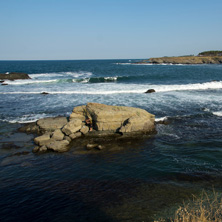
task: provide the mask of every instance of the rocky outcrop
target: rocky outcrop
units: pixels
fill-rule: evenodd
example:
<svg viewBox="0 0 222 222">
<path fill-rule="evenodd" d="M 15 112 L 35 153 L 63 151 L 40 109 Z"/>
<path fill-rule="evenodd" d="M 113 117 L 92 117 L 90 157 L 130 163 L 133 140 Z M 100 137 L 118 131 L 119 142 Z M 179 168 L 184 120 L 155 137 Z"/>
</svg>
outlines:
<svg viewBox="0 0 222 222">
<path fill-rule="evenodd" d="M 35 123 L 30 124 L 20 128 L 20 131 L 31 133 L 29 132 L 41 134 L 33 140 L 37 146 L 33 150 L 33 152 L 44 152 L 48 150 L 52 150 L 58 152 L 66 152 L 69 148 L 69 144 L 74 140 L 82 136 L 92 134 L 93 137 L 101 137 L 117 134 L 120 136 L 127 134 L 131 135 L 132 133 L 153 134 L 155 131 L 155 116 L 142 109 L 132 107 L 118 106 L 113 106 L 95 103 L 88 103 L 87 105 L 75 107 L 69 119 L 65 117 L 60 117 L 40 119 Z M 93 132 L 89 132 L 89 126 L 85 123 L 86 118 L 90 118 L 93 124 Z M 96 150 L 101 150 L 105 147 L 98 144 Z M 87 149 L 91 148 L 90 144 Z"/>
<path fill-rule="evenodd" d="M 157 92 L 153 89 L 150 89 L 145 92 L 146 93 L 152 93 Z"/>
<path fill-rule="evenodd" d="M 179 57 L 166 57 L 154 58 L 150 58 L 150 59 L 146 61 L 147 63 L 147 61 L 154 64 L 221 64 L 222 62 L 222 56 L 183 56 Z"/>
<path fill-rule="evenodd" d="M 1 74 L 0 72 L 0 79 L 5 80 L 11 80 L 26 79 L 31 79 L 28 74 L 25 73 L 21 73 L 11 72 L 7 74 Z"/>
<path fill-rule="evenodd" d="M 154 122 L 155 116 L 142 109 L 138 108 L 121 106 L 113 106 L 96 103 L 89 103 L 85 106 L 82 106 L 74 108 L 70 118 L 76 118 L 85 119 L 87 116 L 92 119 L 93 124 L 93 128 L 98 131 L 102 131 L 125 132 L 150 132 L 155 129 Z"/>
</svg>

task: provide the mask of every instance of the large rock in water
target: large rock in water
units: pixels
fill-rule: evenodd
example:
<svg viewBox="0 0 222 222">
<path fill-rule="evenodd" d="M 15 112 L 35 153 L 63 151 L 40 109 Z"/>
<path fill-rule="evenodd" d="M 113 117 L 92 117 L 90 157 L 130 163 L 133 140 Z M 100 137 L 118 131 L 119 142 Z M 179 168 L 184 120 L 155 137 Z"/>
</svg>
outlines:
<svg viewBox="0 0 222 222">
<path fill-rule="evenodd" d="M 93 122 L 93 126 L 95 130 L 102 131 L 109 131 L 125 133 L 126 132 L 151 132 L 155 130 L 155 116 L 149 113 L 145 110 L 139 108 L 120 106 L 113 106 L 96 103 L 89 103 L 85 106 L 74 107 L 72 114 L 70 115 L 70 119 L 74 118 L 85 119 L 87 116 L 91 118 Z"/>
<path fill-rule="evenodd" d="M 0 79 L 9 80 L 25 79 L 31 79 L 28 74 L 24 73 L 20 73 L 12 72 L 8 74 L 1 74 L 0 72 Z"/>
<path fill-rule="evenodd" d="M 132 136 L 138 136 L 137 133 L 152 134 L 156 132 L 155 127 L 155 116 L 142 109 L 138 108 L 121 106 L 113 106 L 95 103 L 88 103 L 87 105 L 75 107 L 69 118 L 63 117 L 46 118 L 38 120 L 36 123 L 29 124 L 19 129 L 23 132 L 31 132 L 41 134 L 33 140 L 37 146 L 33 150 L 33 152 L 44 152 L 48 150 L 53 150 L 57 152 L 66 152 L 70 147 L 70 143 L 77 138 L 82 136 L 86 138 L 95 138 L 107 136 L 122 137 L 122 134 L 127 133 L 125 137 Z M 89 126 L 85 123 L 86 118 L 91 118 L 94 130 L 94 131 L 89 133 Z M 101 150 L 104 146 L 98 144 L 97 149 Z"/>
</svg>

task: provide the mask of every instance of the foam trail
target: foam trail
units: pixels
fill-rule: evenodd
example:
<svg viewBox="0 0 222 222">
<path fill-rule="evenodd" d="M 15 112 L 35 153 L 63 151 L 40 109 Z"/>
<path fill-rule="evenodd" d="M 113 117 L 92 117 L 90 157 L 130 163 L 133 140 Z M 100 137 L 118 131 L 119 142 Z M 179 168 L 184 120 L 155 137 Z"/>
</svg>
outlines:
<svg viewBox="0 0 222 222">
<path fill-rule="evenodd" d="M 121 91 L 117 90 L 119 91 L 43 91 L 49 93 L 50 94 L 81 94 L 96 95 L 105 94 L 103 95 L 110 94 L 122 94 L 135 93 L 137 94 L 144 93 L 144 90 L 139 90 L 141 91 L 135 90 L 125 90 Z M 20 91 L 22 92 L 0 92 L 0 94 L 41 94 L 42 92 L 42 91 L 40 92 L 24 92 Z"/>
<path fill-rule="evenodd" d="M 29 75 L 31 78 L 32 79 L 40 78 L 51 77 L 49 78 L 54 77 L 58 77 L 63 76 L 63 74 L 55 73 L 41 73 L 39 74 L 29 74 Z"/>
<path fill-rule="evenodd" d="M 21 85 L 34 84 L 38 84 L 51 83 L 59 81 L 55 79 L 56 80 L 36 80 L 30 79 L 32 80 L 23 80 L 7 81 L 3 82 L 9 85 Z"/>
<path fill-rule="evenodd" d="M 179 64 L 165 63 L 158 64 L 148 63 L 114 63 L 117 65 L 130 65 L 145 66 L 153 66 L 151 65 L 158 66 L 156 65 L 161 66 L 174 65 L 179 66 L 183 66 L 187 64 Z"/>
<path fill-rule="evenodd" d="M 167 120 L 168 117 L 167 116 L 163 116 L 165 117 L 155 118 L 155 122 Z"/>
<path fill-rule="evenodd" d="M 41 73 L 33 74 L 29 74 L 30 77 L 35 79 L 36 78 L 42 78 L 51 77 L 49 78 L 54 77 L 64 77 L 71 76 L 77 78 L 83 76 L 88 76 L 88 77 L 92 75 L 92 73 L 91 72 L 87 72 L 81 71 L 79 72 L 66 72 L 50 73 Z"/>
<path fill-rule="evenodd" d="M 44 113 L 41 114 L 30 114 L 24 115 L 20 117 L 12 118 L 4 119 L 0 119 L 0 121 L 12 123 L 30 123 L 35 122 L 40 119 L 42 118 L 51 117 L 53 117 Z"/>
<path fill-rule="evenodd" d="M 217 111 L 219 112 L 212 112 L 214 116 L 215 115 L 221 117 L 222 117 L 222 111 Z"/>
<path fill-rule="evenodd" d="M 157 93 L 158 92 L 177 91 L 195 90 L 200 90 L 217 89 L 222 89 L 222 81 L 217 81 L 219 82 L 213 82 L 199 83 L 195 84 L 177 85 L 159 85 L 153 86 Z"/>
</svg>

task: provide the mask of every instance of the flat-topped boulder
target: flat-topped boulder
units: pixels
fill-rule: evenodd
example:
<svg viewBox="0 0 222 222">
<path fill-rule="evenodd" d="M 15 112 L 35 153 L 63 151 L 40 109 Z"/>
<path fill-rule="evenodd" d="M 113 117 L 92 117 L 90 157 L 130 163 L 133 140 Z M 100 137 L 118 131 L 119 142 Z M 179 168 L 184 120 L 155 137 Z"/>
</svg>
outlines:
<svg viewBox="0 0 222 222">
<path fill-rule="evenodd" d="M 73 110 L 72 114 L 70 115 L 70 119 L 75 118 L 86 119 L 87 116 L 92 120 L 93 128 L 98 131 L 105 131 L 122 132 L 120 133 L 127 132 L 151 132 L 156 129 L 154 123 L 155 119 L 155 115 L 149 113 L 145 110 L 139 108 L 122 106 L 114 106 L 96 103 L 87 103 L 87 105 L 76 107 Z"/>
<path fill-rule="evenodd" d="M 48 131 L 52 132 L 56 130 L 56 129 L 60 129 L 68 123 L 68 121 L 67 117 L 49 117 L 47 118 L 41 119 L 36 122 L 37 126 L 39 126 L 40 130 L 44 132 Z"/>
<path fill-rule="evenodd" d="M 0 79 L 3 80 L 12 80 L 27 79 L 31 79 L 28 74 L 24 73 L 11 72 L 7 74 L 4 74 L 0 73 Z"/>
</svg>

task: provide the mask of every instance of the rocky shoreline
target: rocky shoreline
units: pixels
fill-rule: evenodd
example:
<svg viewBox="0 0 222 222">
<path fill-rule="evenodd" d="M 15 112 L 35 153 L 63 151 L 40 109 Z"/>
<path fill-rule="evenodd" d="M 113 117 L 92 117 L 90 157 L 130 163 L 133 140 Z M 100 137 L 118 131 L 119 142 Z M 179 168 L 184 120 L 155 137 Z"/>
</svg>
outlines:
<svg viewBox="0 0 222 222">
<path fill-rule="evenodd" d="M 150 63 L 157 64 L 222 64 L 222 56 L 182 56 L 180 57 L 165 57 L 155 58 L 151 58 L 148 60 Z"/>
<path fill-rule="evenodd" d="M 167 57 L 169 56 L 162 57 L 152 58 L 140 61 L 135 64 L 148 64 L 146 63 L 155 64 L 222 64 L 222 51 L 205 51 L 200 53 L 196 56 L 192 55 L 180 56 Z"/>
<path fill-rule="evenodd" d="M 113 106 L 96 103 L 87 103 L 87 105 L 79 106 L 75 107 L 69 118 L 65 117 L 54 117 L 41 119 L 34 123 L 27 124 L 19 129 L 20 132 L 33 133 L 39 135 L 33 139 L 36 146 L 33 150 L 33 152 L 45 152 L 48 150 L 52 150 L 58 152 L 64 152 L 68 151 L 73 141 L 83 136 L 88 142 L 85 146 L 87 150 L 95 149 L 102 150 L 105 146 L 95 142 L 89 138 L 97 138 L 94 141 L 98 141 L 98 138 L 104 138 L 109 137 L 115 138 L 134 137 L 140 137 L 143 135 L 152 135 L 156 133 L 155 124 L 155 116 L 142 109 L 138 108 L 121 106 Z M 86 118 L 91 120 L 92 125 L 87 124 Z M 93 130 L 89 131 L 92 126 Z"/>
</svg>

